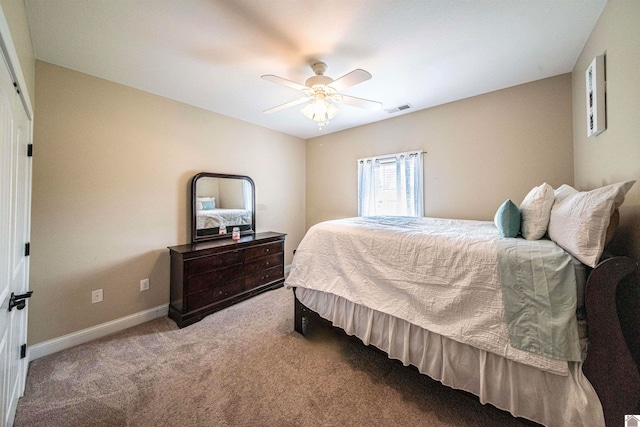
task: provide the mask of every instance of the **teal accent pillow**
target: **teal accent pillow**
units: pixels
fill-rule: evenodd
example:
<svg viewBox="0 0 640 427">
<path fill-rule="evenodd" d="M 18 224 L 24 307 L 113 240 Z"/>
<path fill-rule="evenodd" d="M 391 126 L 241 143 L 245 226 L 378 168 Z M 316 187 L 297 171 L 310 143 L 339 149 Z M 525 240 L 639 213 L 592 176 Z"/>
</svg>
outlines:
<svg viewBox="0 0 640 427">
<path fill-rule="evenodd" d="M 211 201 L 205 201 L 201 202 L 202 206 L 202 210 L 212 210 L 214 209 L 213 202 Z"/>
<path fill-rule="evenodd" d="M 520 229 L 521 216 L 519 208 L 509 199 L 508 199 L 499 207 L 494 217 L 494 222 L 502 237 L 517 237 Z"/>
</svg>

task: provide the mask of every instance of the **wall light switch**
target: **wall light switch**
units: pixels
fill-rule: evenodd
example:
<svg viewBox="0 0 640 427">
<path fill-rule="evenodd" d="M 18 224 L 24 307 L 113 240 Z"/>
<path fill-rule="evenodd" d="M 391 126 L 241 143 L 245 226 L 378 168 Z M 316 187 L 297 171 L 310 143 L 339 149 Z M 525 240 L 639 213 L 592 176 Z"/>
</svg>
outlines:
<svg viewBox="0 0 640 427">
<path fill-rule="evenodd" d="M 149 290 L 149 279 L 147 278 L 140 281 L 140 291 L 144 291 Z"/>
</svg>

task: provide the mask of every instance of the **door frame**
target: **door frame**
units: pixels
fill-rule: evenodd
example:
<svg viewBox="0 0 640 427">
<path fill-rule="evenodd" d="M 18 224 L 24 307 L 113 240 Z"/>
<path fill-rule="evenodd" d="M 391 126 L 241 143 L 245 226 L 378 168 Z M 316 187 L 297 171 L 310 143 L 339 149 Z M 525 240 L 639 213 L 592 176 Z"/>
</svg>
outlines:
<svg viewBox="0 0 640 427">
<path fill-rule="evenodd" d="M 9 71 L 13 79 L 17 84 L 21 99 L 28 117 L 31 122 L 31 134 L 33 134 L 33 110 L 27 88 L 26 80 L 24 78 L 24 74 L 20 65 L 19 58 L 10 32 L 10 28 L 1 5 L 0 6 L 0 48 L 8 61 Z"/>
</svg>

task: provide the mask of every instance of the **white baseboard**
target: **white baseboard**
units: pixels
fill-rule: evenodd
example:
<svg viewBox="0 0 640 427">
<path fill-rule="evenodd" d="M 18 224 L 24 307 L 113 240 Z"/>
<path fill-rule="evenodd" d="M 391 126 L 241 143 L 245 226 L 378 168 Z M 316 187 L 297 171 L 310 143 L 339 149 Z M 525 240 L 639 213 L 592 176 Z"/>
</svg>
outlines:
<svg viewBox="0 0 640 427">
<path fill-rule="evenodd" d="M 140 312 L 82 330 L 60 337 L 30 346 L 27 350 L 27 356 L 29 361 L 33 360 L 97 339 L 123 330 L 168 314 L 168 303 L 157 307 Z M 288 275 L 291 265 L 285 266 L 285 275 Z"/>
<path fill-rule="evenodd" d="M 81 344 L 118 332 L 137 325 L 157 318 L 166 316 L 168 313 L 168 303 L 157 307 L 140 312 L 82 330 L 28 347 L 28 360 L 34 360 L 63 350 Z"/>
</svg>

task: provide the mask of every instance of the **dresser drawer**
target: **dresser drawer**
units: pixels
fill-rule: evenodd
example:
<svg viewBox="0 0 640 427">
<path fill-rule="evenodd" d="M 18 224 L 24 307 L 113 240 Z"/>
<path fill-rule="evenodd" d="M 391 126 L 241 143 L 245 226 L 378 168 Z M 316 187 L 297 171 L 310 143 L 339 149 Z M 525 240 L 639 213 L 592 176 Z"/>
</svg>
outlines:
<svg viewBox="0 0 640 427">
<path fill-rule="evenodd" d="M 277 253 L 283 253 L 283 242 L 275 242 L 273 243 L 265 244 L 252 247 L 245 250 L 245 259 L 246 261 Z"/>
<path fill-rule="evenodd" d="M 257 287 L 274 281 L 283 278 L 284 272 L 283 266 L 281 265 L 274 268 L 268 269 L 256 274 L 250 275 L 245 278 L 245 290 L 249 290 Z"/>
<path fill-rule="evenodd" d="M 243 262 L 243 251 L 232 251 L 214 255 L 208 256 L 190 260 L 185 262 L 185 274 L 188 276 L 192 276 L 216 269 L 221 266 L 226 266 L 234 264 L 238 264 Z"/>
<path fill-rule="evenodd" d="M 228 267 L 224 267 L 202 274 L 196 276 L 188 277 L 186 285 L 186 294 L 188 295 L 198 293 L 210 288 L 215 287 L 220 284 L 243 278 L 243 264 L 239 264 Z"/>
<path fill-rule="evenodd" d="M 279 286 L 284 280 L 284 251 L 285 233 L 265 232 L 264 233 L 246 234 L 236 241 L 229 238 L 223 238 L 170 247 L 171 266 L 170 277 L 170 294 L 169 317 L 174 320 L 180 328 L 198 321 L 210 314 Z"/>
<path fill-rule="evenodd" d="M 198 293 L 192 294 L 187 296 L 187 302 L 188 310 L 195 310 L 213 303 L 219 302 L 238 294 L 238 293 L 242 292 L 242 280 L 236 280 L 234 281 L 225 283 L 225 284 L 208 289 Z"/>
<path fill-rule="evenodd" d="M 284 264 L 283 263 L 283 258 L 282 253 L 278 253 L 253 260 L 245 264 L 245 270 L 246 274 L 252 274 Z"/>
</svg>

